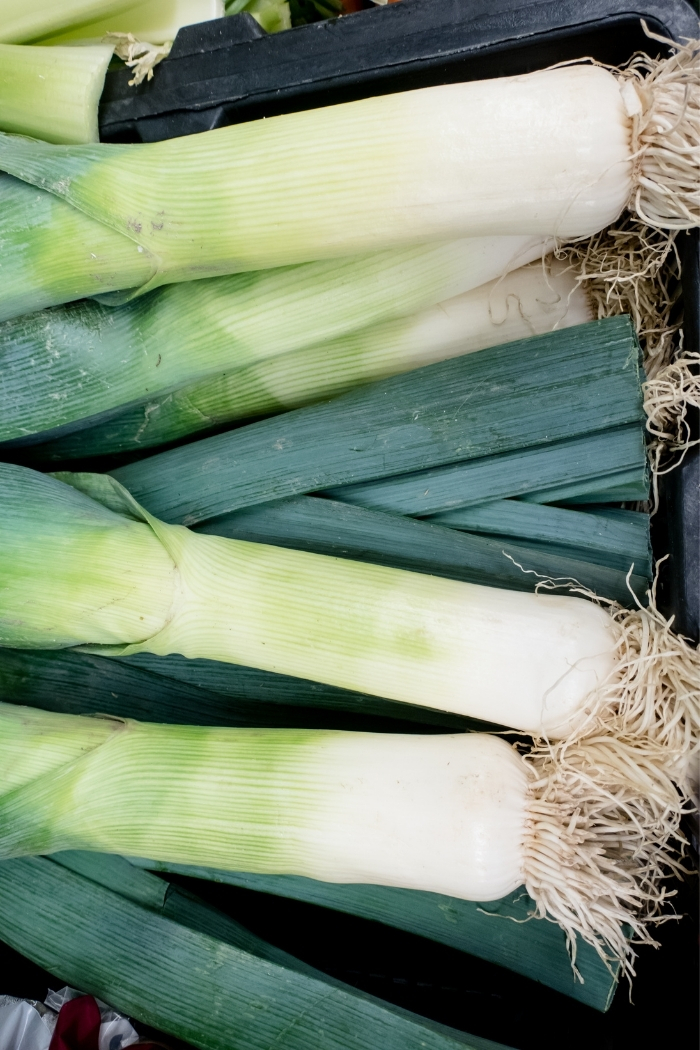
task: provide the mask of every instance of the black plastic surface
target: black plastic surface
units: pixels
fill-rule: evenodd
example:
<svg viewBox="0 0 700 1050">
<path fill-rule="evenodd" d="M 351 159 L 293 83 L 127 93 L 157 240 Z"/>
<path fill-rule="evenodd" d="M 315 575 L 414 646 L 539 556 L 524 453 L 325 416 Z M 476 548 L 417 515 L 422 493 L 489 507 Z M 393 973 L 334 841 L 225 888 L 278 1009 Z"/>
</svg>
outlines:
<svg viewBox="0 0 700 1050">
<path fill-rule="evenodd" d="M 130 70 L 109 72 L 100 110 L 101 137 L 106 141 L 151 141 L 194 133 L 250 119 L 378 94 L 449 82 L 512 75 L 589 54 L 604 62 L 619 63 L 649 44 L 639 21 L 644 17 L 652 30 L 671 37 L 698 36 L 697 17 L 685 0 L 561 0 L 524 4 L 514 0 L 408 0 L 268 36 L 248 13 L 181 29 L 169 57 L 158 68 L 152 81 L 129 88 Z"/>
<path fill-rule="evenodd" d="M 675 629 L 696 640 L 700 637 L 700 446 L 695 446 L 686 455 L 681 466 L 660 479 L 660 508 L 652 523 L 652 538 L 656 559 L 670 554 L 668 561 L 661 566 L 658 595 L 660 608 L 667 615 L 673 615 Z M 689 352 L 700 353 L 700 232 L 680 236 L 682 264 L 684 319 L 684 349 Z M 699 414 L 696 410 L 690 416 L 691 439 L 700 437 Z"/>
</svg>

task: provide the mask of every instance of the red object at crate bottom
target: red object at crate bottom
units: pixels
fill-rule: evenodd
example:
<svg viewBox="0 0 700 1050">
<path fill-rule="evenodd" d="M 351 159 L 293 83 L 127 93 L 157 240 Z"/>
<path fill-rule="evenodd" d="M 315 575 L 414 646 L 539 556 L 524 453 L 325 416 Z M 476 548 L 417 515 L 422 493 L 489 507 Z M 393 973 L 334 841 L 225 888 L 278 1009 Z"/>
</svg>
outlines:
<svg viewBox="0 0 700 1050">
<path fill-rule="evenodd" d="M 96 1001 L 91 995 L 84 995 L 64 1003 L 60 1010 L 50 1044 L 49 1050 L 99 1050 L 99 1039 L 101 1020 L 100 1010 Z M 139 1043 L 133 1045 L 138 1046 L 140 1050 L 156 1050 L 157 1043 Z"/>
</svg>

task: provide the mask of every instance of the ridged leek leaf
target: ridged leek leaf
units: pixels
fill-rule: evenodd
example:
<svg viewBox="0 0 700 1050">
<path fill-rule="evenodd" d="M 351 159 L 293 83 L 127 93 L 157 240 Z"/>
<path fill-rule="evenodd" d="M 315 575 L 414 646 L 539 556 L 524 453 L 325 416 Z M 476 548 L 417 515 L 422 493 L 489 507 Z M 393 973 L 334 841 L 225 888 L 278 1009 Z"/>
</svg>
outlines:
<svg viewBox="0 0 700 1050">
<path fill-rule="evenodd" d="M 353 483 L 407 473 L 601 432 L 644 420 L 637 340 L 627 317 L 614 317 L 486 350 L 419 369 L 365 387 L 322 404 L 304 408 L 147 458 L 112 472 L 153 514 L 167 521 L 194 524 L 254 504 Z"/>
<path fill-rule="evenodd" d="M 324 496 L 362 507 L 418 517 L 426 517 L 491 502 L 500 498 L 523 498 L 538 503 L 551 501 L 543 497 L 550 495 L 584 496 L 610 482 L 616 483 L 621 474 L 633 478 L 643 491 L 640 499 L 648 498 L 648 471 L 643 427 L 636 424 L 593 433 L 581 437 L 524 448 L 516 451 L 459 462 L 419 472 L 386 477 L 375 481 L 345 485 L 325 491 Z"/>
<path fill-rule="evenodd" d="M 441 943 L 510 969 L 603 1012 L 609 1008 L 617 986 L 616 967 L 611 972 L 592 948 L 578 937 L 577 966 L 584 981 L 576 980 L 571 968 L 563 932 L 554 924 L 533 918 L 534 903 L 523 887 L 499 901 L 482 904 L 425 892 L 395 887 L 328 883 L 297 876 L 258 875 L 241 872 L 232 872 L 130 858 L 131 863 L 152 871 L 189 876 L 299 900 L 396 927 Z"/>
<path fill-rule="evenodd" d="M 99 295 L 146 281 L 152 271 L 152 261 L 134 242 L 104 225 L 96 223 L 55 196 L 0 173 L 0 257 L 3 277 L 0 298 L 0 322 L 12 318 L 84 296 Z"/>
<path fill-rule="evenodd" d="M 552 545 L 576 549 L 584 560 L 589 560 L 628 572 L 633 565 L 637 574 L 651 579 L 650 515 L 631 511 L 621 511 L 613 517 L 513 500 L 502 500 L 476 507 L 464 508 L 439 515 L 431 519 L 435 523 L 473 533 L 513 538 L 517 541 L 543 544 L 548 551 Z"/>
<path fill-rule="evenodd" d="M 276 1042 L 286 1050 L 371 1050 L 379 1046 L 391 1050 L 504 1050 L 495 1043 L 441 1026 L 325 977 L 315 978 L 275 963 L 165 917 L 47 859 L 29 858 L 0 863 L 0 937 L 15 949 L 69 983 L 104 1000 L 131 1016 L 205 1050 L 230 1050 L 234 1039 L 237 1050 L 267 1050 Z"/>
</svg>

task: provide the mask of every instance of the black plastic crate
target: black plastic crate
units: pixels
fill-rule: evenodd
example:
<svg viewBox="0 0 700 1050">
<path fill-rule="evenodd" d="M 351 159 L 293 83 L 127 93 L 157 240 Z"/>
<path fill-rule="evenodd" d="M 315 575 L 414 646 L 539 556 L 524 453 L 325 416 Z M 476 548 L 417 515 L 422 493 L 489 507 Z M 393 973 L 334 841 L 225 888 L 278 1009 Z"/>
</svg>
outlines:
<svg viewBox="0 0 700 1050">
<path fill-rule="evenodd" d="M 150 83 L 128 88 L 129 71 L 110 72 L 100 108 L 101 135 L 106 142 L 155 141 L 279 113 L 428 85 L 522 73 L 586 55 L 608 63 L 622 63 L 636 50 L 658 48 L 643 35 L 642 17 L 654 32 L 677 39 L 700 36 L 697 16 L 685 0 L 632 0 L 587 0 L 520 4 L 515 0 L 405 0 L 397 4 L 299 28 L 269 38 L 247 14 L 183 29 Z M 522 1050 L 618 1050 L 697 1045 L 697 881 L 679 885 L 678 911 L 688 916 L 659 928 L 662 951 L 641 950 L 633 1006 L 622 986 L 606 1016 L 501 968 L 392 929 L 294 901 L 191 880 L 179 880 L 263 936 L 339 978 L 436 1020 Z M 670 552 L 660 583 L 660 602 L 681 631 L 697 638 L 700 621 L 700 456 L 697 449 L 661 485 L 662 508 L 655 519 L 654 541 L 657 558 Z M 679 238 L 684 259 L 685 347 L 700 350 L 700 244 L 697 233 Z M 0 991 L 42 997 L 50 976 L 0 945 L 11 983 Z"/>
</svg>

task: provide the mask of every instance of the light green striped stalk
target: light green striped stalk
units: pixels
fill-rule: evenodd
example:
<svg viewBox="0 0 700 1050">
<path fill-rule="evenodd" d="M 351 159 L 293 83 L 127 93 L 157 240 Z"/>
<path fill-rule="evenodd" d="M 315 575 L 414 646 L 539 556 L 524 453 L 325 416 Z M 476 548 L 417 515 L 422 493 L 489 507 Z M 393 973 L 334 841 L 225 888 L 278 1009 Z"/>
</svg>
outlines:
<svg viewBox="0 0 700 1050">
<path fill-rule="evenodd" d="M 0 321 L 82 297 L 112 292 L 134 282 L 138 285 L 148 280 L 152 270 L 151 258 L 132 241 L 104 225 L 95 222 L 54 196 L 6 175 L 0 175 Z"/>
<path fill-rule="evenodd" d="M 122 723 L 104 718 L 85 719 L 80 733 L 75 733 L 75 726 L 62 715 L 25 707 L 15 707 L 9 704 L 2 704 L 0 739 L 0 792 L 5 793 L 50 771 L 70 763 L 103 744 Z"/>
<path fill-rule="evenodd" d="M 592 314 L 586 297 L 571 273 L 548 275 L 540 263 L 533 263 L 416 314 L 360 328 L 333 340 L 312 345 L 292 353 L 271 355 L 277 343 L 267 340 L 256 361 L 244 367 L 230 367 L 225 373 L 150 398 L 101 424 L 57 440 L 40 452 L 53 460 L 77 458 L 155 446 L 224 423 L 279 412 L 341 394 L 360 385 L 435 362 L 513 340 L 589 321 Z M 36 371 L 33 367 L 31 408 L 47 421 L 51 417 L 37 391 Z M 406 296 L 400 296 L 407 275 L 400 274 L 395 281 L 397 307 L 407 304 L 411 288 L 406 284 Z M 26 382 L 22 374 L 12 404 L 19 407 Z M 364 320 L 370 320 L 373 295 L 363 298 Z M 414 307 L 431 292 L 429 283 L 414 295 Z M 172 349 L 174 340 L 163 337 L 159 329 L 156 346 Z M 51 407 L 55 413 L 70 410 L 65 401 Z M 5 425 L 12 426 L 13 407 L 9 408 Z M 47 324 L 41 324 L 40 335 L 46 342 Z M 222 284 L 242 279 L 233 277 L 218 279 Z M 312 319 L 306 330 L 314 343 Z M 198 357 L 204 340 L 199 335 L 197 347 Z M 461 275 L 464 282 L 469 279 L 467 266 Z M 263 312 L 264 295 L 256 300 Z M 6 368 L 7 389 L 12 380 Z M 37 356 L 32 345 L 31 356 L 36 363 Z M 52 353 L 57 340 L 50 338 Z M 29 353 L 22 347 L 23 360 Z"/>
<path fill-rule="evenodd" d="M 615 77 L 604 69 L 585 65 L 487 81 L 447 85 L 382 96 L 240 124 L 187 137 L 148 144 L 62 147 L 1 135 L 0 168 L 60 196 L 77 209 L 140 243 L 153 259 L 157 274 L 142 287 L 202 277 L 381 250 L 389 247 L 435 239 L 514 234 L 567 237 L 588 235 L 616 220 L 632 192 L 631 127 Z M 358 184 L 372 189 L 358 194 Z"/>
<path fill-rule="evenodd" d="M 53 648 L 74 645 L 85 640 L 86 633 L 103 642 L 134 641 L 134 630 L 145 639 L 161 626 L 172 602 L 172 561 L 149 528 L 116 514 L 99 503 L 42 475 L 32 473 L 31 482 L 21 468 L 2 467 L 2 541 L 0 545 L 0 578 L 2 582 L 0 605 L 0 644 L 24 647 Z M 21 514 L 22 528 L 13 530 L 9 522 L 18 521 Z M 58 616 L 56 600 L 60 593 L 62 613 Z M 38 555 L 45 567 L 38 572 Z"/>
<path fill-rule="evenodd" d="M 126 0 L 122 3 L 112 3 L 113 11 L 100 12 L 100 17 L 91 21 L 82 20 L 80 24 L 69 29 L 42 39 L 43 44 L 61 44 L 73 41 L 86 41 L 101 40 L 108 32 L 131 34 L 139 40 L 158 45 L 172 42 L 180 27 L 223 17 L 225 8 L 222 0 L 143 0 L 135 5 L 133 0 Z"/>
<path fill-rule="evenodd" d="M 192 726 L 162 726 L 145 723 L 112 723 L 107 738 L 96 739 L 91 719 L 33 711 L 23 739 L 16 708 L 0 703 L 0 737 L 8 717 L 11 737 L 2 748 L 9 762 L 32 747 L 41 720 L 73 730 L 75 756 L 56 750 L 52 767 L 44 751 L 0 779 L 0 858 L 48 853 L 72 848 L 141 855 L 149 851 L 157 859 L 265 873 L 289 872 L 334 882 L 365 882 L 430 890 L 473 900 L 497 900 L 523 883 L 523 845 L 528 775 L 508 744 L 485 734 L 410 736 L 303 730 L 226 729 Z"/>
<path fill-rule="evenodd" d="M 133 0 L 57 0 L 0 0 L 0 41 L 11 43 L 25 43 L 33 41 L 52 32 L 56 32 L 66 27 L 79 25 L 95 18 L 118 12 L 133 5 Z"/>
<path fill-rule="evenodd" d="M 103 88 L 106 71 L 114 49 L 108 44 L 85 47 L 38 48 L 29 46 L 0 44 L 0 129 L 40 138 L 53 143 L 86 143 L 99 141 L 98 118 L 98 104 Z"/>
<path fill-rule="evenodd" d="M 474 238 L 392 250 L 371 255 L 170 285 L 115 309 L 88 301 L 7 321 L 0 329 L 0 367 L 3 377 L 0 441 L 16 439 L 89 418 L 148 397 L 169 397 L 175 388 L 226 369 L 241 369 L 321 341 L 332 340 L 359 327 L 408 313 L 477 286 L 525 260 L 542 255 L 545 243 L 535 238 Z M 373 367 L 371 352 L 337 382 L 350 386 L 376 371 L 399 371 L 411 368 L 419 357 L 439 356 L 438 348 L 423 347 L 422 332 L 415 347 L 400 347 L 383 353 L 383 340 L 378 337 L 375 355 L 386 358 Z M 535 308 L 535 323 L 552 326 L 564 311 L 571 288 L 568 281 L 558 300 L 554 288 L 548 292 L 553 316 Z M 449 324 L 454 354 L 470 314 L 465 310 Z M 322 358 L 317 370 L 321 397 L 334 366 Z M 572 324 L 584 311 L 576 301 L 571 308 Z M 544 277 L 539 276 L 537 294 L 547 295 Z M 146 421 L 157 402 L 149 402 Z M 342 372 L 343 357 L 338 356 L 337 369 Z"/>
<path fill-rule="evenodd" d="M 0 466 L 2 505 L 0 516 L 3 588 L 0 592 L 0 642 L 17 647 L 59 647 L 82 643 L 102 646 L 107 653 L 126 655 L 143 652 L 220 660 L 292 675 L 423 706 L 439 708 L 530 731 L 566 732 L 578 719 L 590 693 L 614 671 L 616 640 L 611 620 L 602 609 L 582 599 L 508 591 L 298 551 L 195 533 L 181 526 L 166 525 L 144 512 L 111 477 L 96 475 L 61 475 L 69 485 L 20 467 Z M 68 485 L 83 489 L 113 509 L 111 513 Z"/>
</svg>

